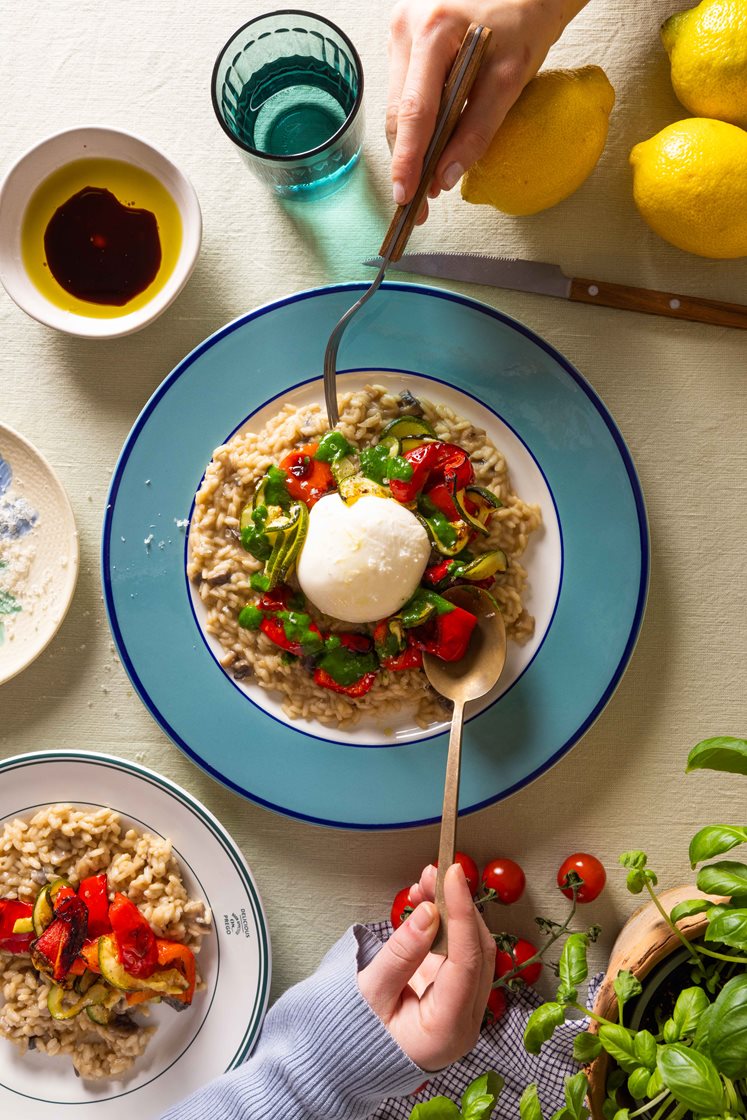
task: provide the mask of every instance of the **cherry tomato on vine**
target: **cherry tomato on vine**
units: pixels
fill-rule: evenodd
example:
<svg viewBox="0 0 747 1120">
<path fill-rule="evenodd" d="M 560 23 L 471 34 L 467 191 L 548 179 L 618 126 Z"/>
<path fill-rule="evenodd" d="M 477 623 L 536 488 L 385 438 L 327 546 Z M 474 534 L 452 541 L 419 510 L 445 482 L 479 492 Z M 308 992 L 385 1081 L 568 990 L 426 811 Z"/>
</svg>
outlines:
<svg viewBox="0 0 747 1120">
<path fill-rule="evenodd" d="M 474 897 L 478 894 L 479 884 L 480 884 L 478 868 L 472 857 L 465 853 L 457 851 L 454 856 L 454 863 L 458 863 L 462 866 L 471 895 Z M 434 866 L 438 867 L 438 861 L 435 861 Z"/>
<path fill-rule="evenodd" d="M 522 968 L 518 976 L 526 983 L 532 985 L 538 980 L 542 970 L 542 961 L 537 961 L 523 968 L 524 963 L 536 954 L 537 948 L 530 942 L 520 938 L 514 947 L 512 960 L 512 954 L 503 950 L 498 950 L 496 954 L 495 973 L 496 979 L 506 975 L 516 967 Z"/>
<path fill-rule="evenodd" d="M 499 902 L 508 905 L 514 903 L 520 898 L 524 891 L 526 882 L 525 875 L 519 864 L 508 858 L 491 860 L 484 868 L 482 874 L 482 883 L 484 888 L 495 890 Z"/>
<path fill-rule="evenodd" d="M 505 991 L 499 988 L 490 989 L 491 991 L 488 998 L 483 1022 L 487 1025 L 492 1025 L 500 1019 L 505 1014 L 507 1003 Z"/>
<path fill-rule="evenodd" d="M 572 890 L 564 885 L 567 875 L 572 871 L 576 872 L 583 881 L 583 885 L 577 891 L 576 898 L 579 903 L 587 903 L 596 899 L 603 889 L 606 881 L 606 873 L 603 864 L 594 856 L 587 853 L 574 853 L 561 864 L 557 874 L 557 882 L 563 894 L 570 899 L 574 896 Z"/>
<path fill-rule="evenodd" d="M 395 930 L 405 921 L 404 908 L 412 906 L 409 894 L 409 888 L 405 887 L 398 892 L 395 897 L 391 908 L 390 919 Z"/>
</svg>

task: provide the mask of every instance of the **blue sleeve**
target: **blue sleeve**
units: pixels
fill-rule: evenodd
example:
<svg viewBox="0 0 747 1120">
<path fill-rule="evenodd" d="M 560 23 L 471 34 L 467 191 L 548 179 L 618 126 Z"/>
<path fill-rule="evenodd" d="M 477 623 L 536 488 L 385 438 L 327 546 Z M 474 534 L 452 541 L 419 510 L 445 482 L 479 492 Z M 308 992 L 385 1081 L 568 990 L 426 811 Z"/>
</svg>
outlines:
<svg viewBox="0 0 747 1120">
<path fill-rule="evenodd" d="M 243 1066 L 215 1080 L 164 1115 L 163 1120 L 262 1120 L 272 1116 L 282 1116 L 284 1120 L 359 1120 L 369 1115 L 385 1098 L 412 1093 L 428 1076 L 406 1056 L 359 992 L 356 973 L 380 950 L 380 942 L 363 926 L 354 926 L 335 944 L 314 974 L 284 994 L 266 1015 L 256 1051 Z"/>
</svg>

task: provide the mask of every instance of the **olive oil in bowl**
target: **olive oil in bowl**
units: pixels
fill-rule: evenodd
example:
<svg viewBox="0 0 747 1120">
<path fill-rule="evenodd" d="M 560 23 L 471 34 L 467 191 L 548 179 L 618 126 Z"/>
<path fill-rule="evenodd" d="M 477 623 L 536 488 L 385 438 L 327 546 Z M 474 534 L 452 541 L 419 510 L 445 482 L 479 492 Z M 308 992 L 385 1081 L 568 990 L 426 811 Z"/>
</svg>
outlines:
<svg viewBox="0 0 747 1120">
<path fill-rule="evenodd" d="M 21 234 L 21 248 L 24 267 L 36 287 L 48 301 L 65 311 L 94 318 L 118 318 L 143 307 L 165 286 L 178 261 L 182 243 L 182 221 L 177 203 L 159 179 L 137 166 L 122 160 L 103 158 L 81 158 L 65 164 L 42 181 L 31 197 L 24 213 Z"/>
</svg>

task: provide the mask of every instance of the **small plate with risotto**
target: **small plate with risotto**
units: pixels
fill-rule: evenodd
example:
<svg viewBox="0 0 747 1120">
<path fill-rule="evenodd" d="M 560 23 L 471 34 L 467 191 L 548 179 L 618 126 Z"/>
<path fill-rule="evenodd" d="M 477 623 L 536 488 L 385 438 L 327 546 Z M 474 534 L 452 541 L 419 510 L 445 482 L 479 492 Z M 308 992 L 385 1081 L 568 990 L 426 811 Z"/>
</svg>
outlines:
<svg viewBox="0 0 747 1120">
<path fill-rule="evenodd" d="M 125 760 L 89 752 L 55 751 L 19 756 L 0 763 L 0 1105 L 35 1120 L 65 1115 L 129 1120 L 135 1108 L 143 1120 L 154 1119 L 205 1082 L 245 1060 L 257 1039 L 269 992 L 270 952 L 263 908 L 249 870 L 238 848 L 215 818 L 189 794 L 153 772 Z"/>
<path fill-rule="evenodd" d="M 367 828 L 403 827 L 438 819 L 449 710 L 430 688 L 422 669 L 422 652 L 458 661 L 475 620 L 442 597 L 451 585 L 474 583 L 491 592 L 503 614 L 509 639 L 506 671 L 494 691 L 469 709 L 460 809 L 474 810 L 524 785 L 569 750 L 602 710 L 627 664 L 641 623 L 648 581 L 648 536 L 642 494 L 628 450 L 600 398 L 564 358 L 531 331 L 481 303 L 432 289 L 396 284 L 385 286 L 346 340 L 338 382 L 340 424 L 329 432 L 318 369 L 326 337 L 356 285 L 301 293 L 230 323 L 186 357 L 158 389 L 133 428 L 115 471 L 104 525 L 103 578 L 108 614 L 121 657 L 142 699 L 173 740 L 212 775 L 261 804 L 318 823 Z"/>
</svg>

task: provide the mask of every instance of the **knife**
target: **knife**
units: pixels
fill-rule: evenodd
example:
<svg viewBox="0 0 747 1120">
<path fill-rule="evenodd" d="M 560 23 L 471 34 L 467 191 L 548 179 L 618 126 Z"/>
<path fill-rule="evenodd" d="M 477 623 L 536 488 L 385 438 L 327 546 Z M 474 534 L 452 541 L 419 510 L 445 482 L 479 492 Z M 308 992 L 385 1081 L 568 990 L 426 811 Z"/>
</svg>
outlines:
<svg viewBox="0 0 747 1120">
<path fill-rule="evenodd" d="M 747 329 L 747 306 L 673 293 L 566 276 L 559 266 L 544 262 L 457 252 L 405 253 L 398 261 L 390 263 L 389 268 L 415 274 L 456 280 L 558 297 L 577 302 L 660 315 L 725 327 Z M 363 262 L 365 266 L 380 267 L 381 258 L 372 258 Z"/>
</svg>

